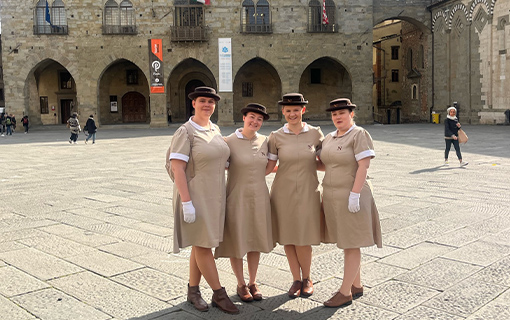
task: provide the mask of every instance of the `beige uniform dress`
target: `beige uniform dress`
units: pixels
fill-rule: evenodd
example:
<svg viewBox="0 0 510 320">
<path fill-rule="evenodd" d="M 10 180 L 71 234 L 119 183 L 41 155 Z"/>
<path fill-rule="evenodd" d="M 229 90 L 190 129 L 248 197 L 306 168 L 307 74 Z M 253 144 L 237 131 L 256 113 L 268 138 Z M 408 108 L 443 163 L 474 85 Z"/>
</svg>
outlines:
<svg viewBox="0 0 510 320">
<path fill-rule="evenodd" d="M 268 141 L 266 136 L 257 134 L 251 140 L 244 137 L 239 129 L 225 139 L 230 149 L 230 155 L 227 185 L 227 204 L 224 235 L 223 240 L 215 251 L 215 257 L 226 257 L 241 258 L 248 252 L 254 251 L 268 253 L 274 248 L 272 236 L 271 215 L 271 210 L 269 194 L 265 178 L 265 172 L 268 160 Z"/>
<path fill-rule="evenodd" d="M 176 131 L 172 140 L 170 158 L 188 162 L 190 155 L 194 166 L 194 177 L 187 182 L 190 196 L 196 211 L 196 219 L 194 223 L 184 223 L 182 205 L 180 195 L 175 184 L 173 190 L 174 228 L 174 253 L 178 253 L 180 249 L 191 245 L 208 248 L 216 248 L 223 239 L 224 228 L 226 195 L 225 190 L 225 168 L 230 151 L 222 136 L 218 127 L 210 123 L 211 129 L 207 130 L 190 120 L 194 131 L 193 136 L 193 145 L 191 146 L 186 127 L 182 126 Z"/>
<path fill-rule="evenodd" d="M 367 247 L 376 244 L 378 248 L 383 246 L 378 212 L 373 197 L 371 184 L 366 180 L 360 193 L 360 211 L 352 214 L 348 209 L 349 196 L 353 186 L 358 166 L 358 161 L 367 157 L 374 158 L 375 154 L 370 134 L 364 129 L 354 125 L 343 136 L 337 136 L 337 131 L 329 134 L 325 137 L 319 157 L 325 166 L 325 175 L 322 183 L 323 189 L 323 201 L 326 224 L 325 242 L 336 243 L 338 247 L 343 249 Z"/>
<path fill-rule="evenodd" d="M 288 130 L 286 125 L 278 130 L 271 133 L 269 137 L 269 160 L 279 160 L 278 169 L 270 191 L 274 241 L 284 245 L 296 245 L 300 246 L 311 245 L 317 245 L 321 243 L 320 193 L 316 167 L 316 151 L 320 149 L 321 143 L 324 137 L 319 127 L 315 127 L 305 124 L 301 132 L 297 135 Z"/>
</svg>

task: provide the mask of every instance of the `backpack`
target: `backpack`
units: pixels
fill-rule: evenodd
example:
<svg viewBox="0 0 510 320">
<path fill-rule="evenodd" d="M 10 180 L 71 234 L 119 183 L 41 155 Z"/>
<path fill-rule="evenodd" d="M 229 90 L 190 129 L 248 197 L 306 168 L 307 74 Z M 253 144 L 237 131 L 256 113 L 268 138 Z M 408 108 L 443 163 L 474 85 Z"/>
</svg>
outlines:
<svg viewBox="0 0 510 320">
<path fill-rule="evenodd" d="M 23 124 L 28 124 L 28 118 L 23 118 L 22 121 Z"/>
<path fill-rule="evenodd" d="M 190 149 L 190 153 L 188 162 L 186 168 L 186 176 L 188 177 L 188 181 L 190 181 L 194 176 L 195 175 L 194 170 L 194 166 L 192 158 L 192 146 Z M 172 181 L 174 181 L 174 175 L 171 168 L 171 160 L 169 159 L 171 151 L 171 146 L 167 149 L 165 167 L 169 176 Z M 188 134 L 188 138 L 191 146 L 193 145 L 194 133 L 190 123 L 188 122 L 187 122 L 182 125 L 186 130 Z"/>
<path fill-rule="evenodd" d="M 8 126 L 9 126 L 13 123 L 11 123 L 11 118 L 9 117 L 7 118 L 6 119 L 5 125 L 6 124 Z"/>
</svg>

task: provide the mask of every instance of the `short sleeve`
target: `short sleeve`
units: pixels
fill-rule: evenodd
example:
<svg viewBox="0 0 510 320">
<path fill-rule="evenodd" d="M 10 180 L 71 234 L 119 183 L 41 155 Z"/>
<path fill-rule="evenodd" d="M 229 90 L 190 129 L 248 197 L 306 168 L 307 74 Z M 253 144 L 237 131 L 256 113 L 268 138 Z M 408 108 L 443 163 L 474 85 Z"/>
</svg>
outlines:
<svg viewBox="0 0 510 320">
<path fill-rule="evenodd" d="M 366 130 L 362 129 L 357 132 L 354 138 L 354 144 L 353 148 L 356 160 L 357 161 L 361 160 L 368 157 L 373 158 L 375 157 L 375 153 L 372 139 L 369 133 Z"/>
<path fill-rule="evenodd" d="M 278 160 L 278 150 L 276 144 L 276 132 L 273 131 L 269 136 L 268 141 L 268 159 L 271 160 L 275 161 Z"/>
<path fill-rule="evenodd" d="M 320 156 L 321 151 L 322 147 L 322 144 L 324 140 L 324 135 L 320 127 L 317 127 L 317 131 L 319 136 L 318 143 L 316 146 L 316 155 L 319 156 Z"/>
<path fill-rule="evenodd" d="M 169 160 L 175 159 L 180 160 L 187 162 L 189 161 L 189 157 L 191 148 L 191 142 L 190 142 L 187 130 L 185 126 L 181 126 L 175 133 L 173 137 L 170 149 L 170 153 Z"/>
</svg>

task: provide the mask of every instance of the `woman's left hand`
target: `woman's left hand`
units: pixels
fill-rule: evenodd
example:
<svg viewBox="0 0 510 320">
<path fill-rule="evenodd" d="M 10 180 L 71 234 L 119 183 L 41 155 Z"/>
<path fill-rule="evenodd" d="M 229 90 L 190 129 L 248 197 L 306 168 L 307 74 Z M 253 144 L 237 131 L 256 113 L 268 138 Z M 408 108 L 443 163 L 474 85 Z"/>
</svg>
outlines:
<svg viewBox="0 0 510 320">
<path fill-rule="evenodd" d="M 359 211 L 360 211 L 360 205 L 359 201 L 360 197 L 360 193 L 358 193 L 350 192 L 349 200 L 348 209 L 351 213 L 355 213 Z"/>
</svg>

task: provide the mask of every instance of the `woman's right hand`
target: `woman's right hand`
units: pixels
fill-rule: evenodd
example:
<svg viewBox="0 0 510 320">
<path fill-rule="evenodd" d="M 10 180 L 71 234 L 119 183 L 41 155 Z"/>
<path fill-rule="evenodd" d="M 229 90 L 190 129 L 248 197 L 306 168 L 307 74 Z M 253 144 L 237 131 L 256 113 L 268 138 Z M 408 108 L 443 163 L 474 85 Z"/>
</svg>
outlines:
<svg viewBox="0 0 510 320">
<path fill-rule="evenodd" d="M 458 140 L 458 137 L 454 135 L 452 136 L 453 140 Z"/>
<path fill-rule="evenodd" d="M 184 221 L 187 223 L 192 223 L 195 221 L 196 217 L 195 209 L 193 205 L 191 200 L 187 202 L 182 202 L 183 210 Z"/>
</svg>

